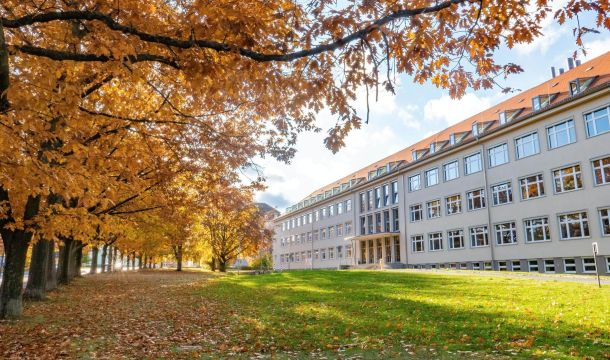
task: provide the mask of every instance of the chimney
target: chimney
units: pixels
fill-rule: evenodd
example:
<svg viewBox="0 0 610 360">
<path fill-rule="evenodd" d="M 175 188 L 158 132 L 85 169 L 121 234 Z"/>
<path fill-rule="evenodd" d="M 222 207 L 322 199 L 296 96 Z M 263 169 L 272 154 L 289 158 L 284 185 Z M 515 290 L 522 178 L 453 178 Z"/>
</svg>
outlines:
<svg viewBox="0 0 610 360">
<path fill-rule="evenodd" d="M 576 62 L 576 66 L 580 66 L 581 64 L 581 60 L 577 59 Z"/>
<path fill-rule="evenodd" d="M 556 74 L 556 72 L 555 67 L 551 67 L 551 70 L 552 78 L 555 78 Z"/>
<path fill-rule="evenodd" d="M 564 73 L 564 68 L 560 68 L 559 71 L 559 73 L 560 75 Z"/>
<path fill-rule="evenodd" d="M 570 57 L 571 58 L 566 59 L 568 60 L 568 69 L 570 70 L 574 68 L 574 59 Z"/>
</svg>

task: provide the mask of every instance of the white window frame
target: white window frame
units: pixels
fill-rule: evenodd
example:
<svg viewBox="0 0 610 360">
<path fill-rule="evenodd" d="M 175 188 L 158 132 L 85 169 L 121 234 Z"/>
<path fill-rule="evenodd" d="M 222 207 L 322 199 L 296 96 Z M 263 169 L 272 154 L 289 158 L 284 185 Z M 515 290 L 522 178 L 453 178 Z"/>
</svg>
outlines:
<svg viewBox="0 0 610 360">
<path fill-rule="evenodd" d="M 515 157 L 517 160 L 522 159 L 536 155 L 540 153 L 540 144 L 538 132 L 536 131 L 514 138 L 515 150 Z M 527 155 L 521 154 L 520 156 L 520 149 L 522 149 L 521 152 L 525 152 L 523 150 L 532 144 L 534 152 Z M 526 140 L 524 139 L 531 137 L 531 140 Z"/>
<path fill-rule="evenodd" d="M 599 108 L 583 114 L 583 118 L 584 120 L 587 138 L 598 136 L 610 131 L 598 132 L 597 129 L 597 123 L 595 122 L 598 118 L 595 115 L 596 112 L 604 111 L 604 109 L 606 113 L 605 115 L 608 122 L 610 123 L 610 108 L 609 104 Z M 589 131 L 589 123 L 592 123 L 595 130 L 595 134 L 591 134 Z M 587 117 L 591 115 L 595 117 L 591 119 Z M 599 117 L 600 119 L 603 115 Z"/>
<path fill-rule="evenodd" d="M 423 235 L 421 234 L 417 234 L 419 235 L 415 235 L 411 236 L 412 252 L 413 253 L 421 253 L 425 252 L 425 240 Z M 422 245 L 421 246 L 421 250 L 416 250 L 416 244 Z"/>
<path fill-rule="evenodd" d="M 555 194 L 560 194 L 579 190 L 583 189 L 582 174 L 581 168 L 580 164 L 573 164 L 552 170 L 553 182 L 553 190 Z M 571 178 L 575 185 L 575 188 L 571 189 L 566 189 L 566 180 L 568 180 Z M 558 190 L 558 180 L 560 187 Z"/>
<path fill-rule="evenodd" d="M 544 268 L 544 272 L 547 273 L 554 273 L 556 272 L 556 268 L 554 259 L 544 259 L 543 262 Z M 552 267 L 552 270 L 549 269 Z"/>
<path fill-rule="evenodd" d="M 449 230 L 447 231 L 447 235 L 448 249 L 452 250 L 465 249 L 465 244 L 464 233 L 463 229 L 452 229 L 454 230 Z M 454 240 L 458 240 L 461 245 L 460 247 L 455 247 L 454 244 Z"/>
<path fill-rule="evenodd" d="M 590 236 L 590 230 L 588 218 L 588 212 L 584 210 L 580 211 L 560 214 L 558 215 L 559 235 L 561 240 L 571 240 L 589 238 Z M 570 230 L 569 224 L 578 224 L 580 228 L 581 236 L 569 236 Z M 564 237 L 563 234 L 562 228 L 565 224 L 566 227 L 566 232 L 568 233 L 568 237 Z M 578 215 L 578 219 L 569 219 L 569 217 L 574 215 Z M 585 229 L 586 231 L 587 234 L 585 234 Z"/>
<path fill-rule="evenodd" d="M 565 258 L 564 260 L 563 258 L 564 272 L 565 273 L 575 273 L 577 272 L 576 259 L 574 258 Z M 568 261 L 572 262 L 570 263 L 572 264 L 568 264 Z M 572 270 L 571 268 L 569 271 L 569 267 L 574 269 Z"/>
<path fill-rule="evenodd" d="M 511 271 L 521 271 L 521 261 L 519 260 L 512 260 L 511 263 Z M 519 265 L 518 266 L 518 268 L 515 267 L 515 264 Z"/>
<path fill-rule="evenodd" d="M 513 202 L 513 197 L 512 184 L 510 180 L 506 182 L 499 183 L 491 186 L 492 202 L 492 206 L 499 206 L 509 204 Z M 507 200 L 508 201 L 500 203 L 500 193 L 505 193 Z M 497 189 L 501 187 L 505 187 L 502 189 Z"/>
<path fill-rule="evenodd" d="M 519 189 L 520 197 L 522 201 L 530 200 L 540 198 L 545 196 L 544 176 L 541 172 L 536 174 L 533 174 L 518 178 L 519 185 Z M 538 193 L 538 196 L 532 196 L 524 197 L 524 193 L 523 188 L 528 189 L 530 184 L 536 184 L 537 189 Z M 532 178 L 535 177 L 537 180 L 530 182 L 528 178 Z"/>
<path fill-rule="evenodd" d="M 423 205 L 420 203 L 416 204 L 414 204 L 410 205 L 409 210 L 410 222 L 415 222 L 422 221 L 423 219 Z M 414 214 L 416 213 L 419 212 L 419 219 L 414 219 Z M 417 207 L 420 209 L 415 209 Z"/>
<path fill-rule="evenodd" d="M 431 187 L 439 184 L 440 182 L 439 175 L 439 171 L 438 167 L 436 167 L 425 171 L 424 173 L 425 185 L 427 187 Z M 431 179 L 428 174 L 432 174 L 435 173 L 436 182 L 433 184 L 432 185 L 429 181 L 429 179 Z"/>
<path fill-rule="evenodd" d="M 524 235 L 525 235 L 524 239 L 525 243 L 538 243 L 542 242 L 551 241 L 550 225 L 549 221 L 549 217 L 545 216 L 530 218 L 523 220 Z M 540 240 L 533 240 L 534 236 L 534 230 L 539 227 L 543 228 L 544 239 Z M 538 221 L 542 220 L 542 223 L 540 225 L 536 224 L 532 226 L 533 225 L 528 225 L 528 222 Z M 527 234 L 531 235 L 531 241 Z"/>
<path fill-rule="evenodd" d="M 489 241 L 489 230 L 486 225 L 481 225 L 477 226 L 474 226 L 469 228 L 469 232 L 470 246 L 472 248 L 477 248 L 489 246 L 490 242 Z M 484 243 L 483 245 L 476 245 L 475 242 L 477 235 L 483 235 Z"/>
<path fill-rule="evenodd" d="M 445 212 L 447 216 L 458 214 L 462 213 L 462 201 L 461 194 L 456 194 L 445 197 Z M 450 205 L 454 205 L 458 208 L 456 209 L 458 210 L 450 212 Z M 453 198 L 458 198 L 456 199 Z"/>
<path fill-rule="evenodd" d="M 606 269 L 607 273 L 610 273 L 610 256 L 608 256 L 605 258 L 606 262 Z"/>
<path fill-rule="evenodd" d="M 454 180 L 459 178 L 459 161 L 457 160 L 453 160 L 443 165 L 443 169 L 444 181 L 446 182 Z M 448 173 L 450 176 L 453 172 L 453 177 L 448 176 Z"/>
<path fill-rule="evenodd" d="M 439 199 L 435 199 L 426 202 L 426 211 L 427 219 L 432 219 L 441 218 L 442 208 L 441 200 Z M 432 216 L 431 211 L 432 208 L 433 210 L 433 207 L 429 206 L 433 203 L 437 203 L 438 207 L 437 216 Z"/>
<path fill-rule="evenodd" d="M 539 272 L 539 261 L 537 260 L 528 260 L 527 263 L 528 267 L 528 271 L 531 272 L 536 271 L 534 272 Z M 535 267 L 535 270 L 532 269 Z M 535 265 L 534 263 L 535 261 Z"/>
<path fill-rule="evenodd" d="M 496 245 L 502 246 L 507 245 L 514 245 L 518 243 L 517 229 L 515 221 L 507 221 L 509 222 L 498 223 L 494 225 L 494 232 L 496 241 Z M 511 242 L 504 242 L 500 239 L 504 239 L 505 234 L 510 234 Z"/>
<path fill-rule="evenodd" d="M 595 186 L 601 186 L 610 184 L 610 176 L 606 177 L 606 169 L 610 174 L 610 156 L 605 156 L 591 160 L 591 165 L 593 176 L 593 181 Z M 598 183 L 598 179 L 596 175 L 596 171 L 599 171 L 601 176 L 602 181 Z M 608 164 L 604 164 L 604 160 L 608 160 Z M 597 165 L 597 161 L 599 164 Z"/>
<path fill-rule="evenodd" d="M 575 123 L 573 119 L 568 119 L 553 124 L 546 127 L 547 139 L 547 146 L 549 150 L 559 148 L 576 142 L 577 140 L 576 136 Z M 558 138 L 558 134 L 563 133 L 565 131 L 568 142 L 563 144 L 557 145 Z M 553 146 L 553 139 L 555 143 L 555 146 Z"/>
<path fill-rule="evenodd" d="M 488 149 L 488 162 L 489 168 L 496 167 L 507 163 L 510 161 L 509 156 L 508 143 L 502 143 L 489 148 Z M 502 154 L 502 158 L 498 157 Z M 497 160 L 504 160 L 500 161 Z M 500 149 L 500 151 L 497 150 Z"/>
<path fill-rule="evenodd" d="M 582 269 L 583 273 L 596 273 L 597 271 L 597 263 L 595 258 L 593 257 L 582 257 L 581 260 Z M 596 268 L 592 270 L 587 270 L 587 266 L 591 266 L 592 265 Z M 585 260 L 593 260 L 593 263 L 591 264 L 587 264 L 586 265 Z"/>
<path fill-rule="evenodd" d="M 486 201 L 485 189 L 484 188 L 480 188 L 478 189 L 474 189 L 466 193 L 467 210 L 470 211 L 474 211 L 483 209 L 487 206 Z M 477 199 L 479 199 L 480 207 L 474 207 L 476 198 Z M 478 195 L 474 195 L 475 192 L 478 192 Z"/>
<path fill-rule="evenodd" d="M 610 207 L 604 207 L 602 208 L 598 208 L 598 213 L 600 224 L 600 231 L 601 235 L 606 237 L 610 236 Z M 608 226 L 608 230 L 606 233 L 606 229 L 604 225 L 605 221 L 609 224 Z M 605 215 L 601 213 L 604 212 L 605 210 Z"/>
<path fill-rule="evenodd" d="M 429 248 L 428 251 L 431 252 L 441 251 L 444 250 L 443 237 L 443 233 L 441 232 L 434 232 L 428 234 L 428 244 Z M 441 246 L 438 248 L 432 246 L 433 242 Z"/>
<path fill-rule="evenodd" d="M 464 173 L 465 175 L 469 175 L 477 173 L 482 171 L 483 169 L 483 164 L 482 159 L 481 152 L 478 152 L 474 153 L 464 157 Z M 475 164 L 476 162 L 478 165 L 478 169 L 474 171 L 469 171 L 469 168 L 471 164 Z M 477 157 L 477 159 L 473 161 L 469 160 L 475 157 Z"/>
<path fill-rule="evenodd" d="M 416 174 L 408 177 L 409 183 L 409 192 L 412 192 L 417 191 L 421 189 L 421 174 Z M 414 186 L 416 183 L 416 187 Z"/>
</svg>

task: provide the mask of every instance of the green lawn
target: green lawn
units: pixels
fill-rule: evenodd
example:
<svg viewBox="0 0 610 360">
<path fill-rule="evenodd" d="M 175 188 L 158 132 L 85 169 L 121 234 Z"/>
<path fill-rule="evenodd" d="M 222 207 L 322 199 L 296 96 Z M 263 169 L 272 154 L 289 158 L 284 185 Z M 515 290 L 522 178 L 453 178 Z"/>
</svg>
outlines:
<svg viewBox="0 0 610 360">
<path fill-rule="evenodd" d="M 204 298 L 222 303 L 230 319 L 229 326 L 243 334 L 242 342 L 249 348 L 291 357 L 308 357 L 314 354 L 333 358 L 362 354 L 364 358 L 416 357 L 421 358 L 485 357 L 558 358 L 610 358 L 610 288 L 597 289 L 597 285 L 484 276 L 464 276 L 392 272 L 352 271 L 297 271 L 257 276 L 227 276 L 216 279 L 199 291 Z"/>
</svg>

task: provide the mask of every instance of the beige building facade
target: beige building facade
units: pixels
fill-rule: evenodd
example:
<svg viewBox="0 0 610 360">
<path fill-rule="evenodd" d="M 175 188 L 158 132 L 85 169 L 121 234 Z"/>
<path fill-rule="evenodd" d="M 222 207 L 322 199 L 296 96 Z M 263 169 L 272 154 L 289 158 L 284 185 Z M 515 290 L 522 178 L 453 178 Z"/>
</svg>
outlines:
<svg viewBox="0 0 610 360">
<path fill-rule="evenodd" d="M 412 268 L 441 268 L 558 273 L 595 273 L 610 274 L 610 52 L 578 66 L 426 139 L 319 190 L 275 219 L 275 236 L 273 244 L 274 267 L 278 269 L 407 267 Z M 597 257 L 593 252 L 594 242 L 598 251 Z"/>
</svg>

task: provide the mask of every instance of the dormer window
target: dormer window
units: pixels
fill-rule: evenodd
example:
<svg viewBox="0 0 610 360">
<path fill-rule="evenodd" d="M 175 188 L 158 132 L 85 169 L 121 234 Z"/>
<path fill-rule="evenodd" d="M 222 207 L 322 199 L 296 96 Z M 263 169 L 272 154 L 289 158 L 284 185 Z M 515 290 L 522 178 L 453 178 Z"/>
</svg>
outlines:
<svg viewBox="0 0 610 360">
<path fill-rule="evenodd" d="M 502 111 L 504 112 L 500 112 L 499 117 L 500 124 L 505 124 L 507 122 L 506 117 L 506 112 Z"/>
<path fill-rule="evenodd" d="M 504 124 L 510 122 L 515 118 L 516 118 L 521 111 L 521 109 L 516 109 L 518 110 L 511 110 L 503 111 L 499 113 L 499 118 L 500 124 Z"/>
<path fill-rule="evenodd" d="M 429 147 L 429 151 L 431 155 L 432 154 L 435 153 L 436 149 L 436 145 L 435 143 L 431 143 Z"/>
<path fill-rule="evenodd" d="M 450 146 L 451 145 L 455 145 L 455 133 L 451 133 L 449 139 Z"/>
<path fill-rule="evenodd" d="M 474 137 L 478 137 L 479 135 L 479 126 L 476 122 L 472 124 L 472 134 Z"/>
<path fill-rule="evenodd" d="M 556 94 L 551 94 L 553 95 L 540 95 L 532 98 L 532 109 L 533 111 L 537 111 L 543 108 L 544 108 L 550 104 L 554 98 Z"/>
<path fill-rule="evenodd" d="M 594 77 L 589 77 L 591 78 L 579 78 L 570 82 L 569 85 L 570 95 L 575 95 L 584 91 L 587 89 L 594 79 Z"/>
<path fill-rule="evenodd" d="M 416 150 L 413 150 L 412 153 L 412 157 L 413 161 L 416 161 L 418 159 L 418 155 Z"/>
<path fill-rule="evenodd" d="M 368 174 L 368 180 L 370 180 L 376 177 L 376 172 L 374 169 L 372 172 L 371 170 Z"/>
</svg>

